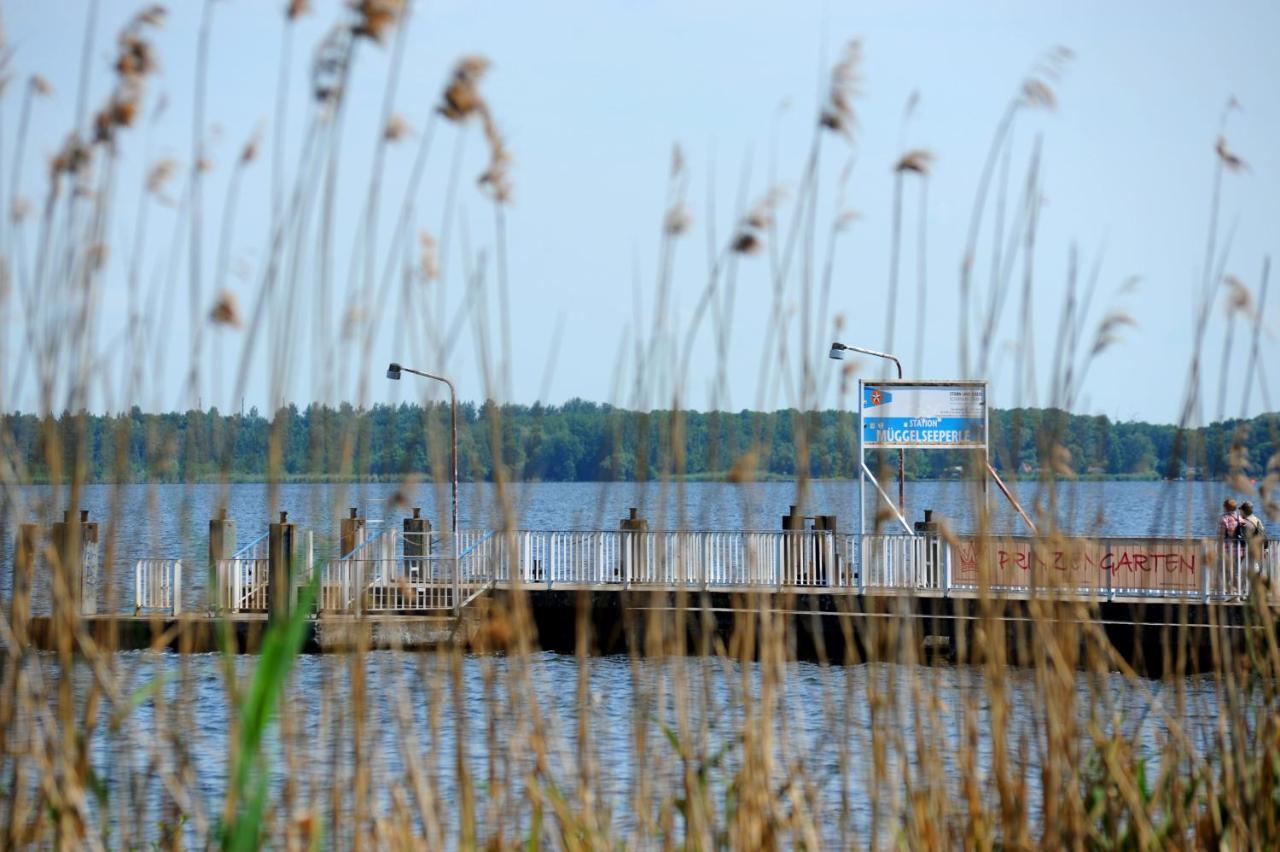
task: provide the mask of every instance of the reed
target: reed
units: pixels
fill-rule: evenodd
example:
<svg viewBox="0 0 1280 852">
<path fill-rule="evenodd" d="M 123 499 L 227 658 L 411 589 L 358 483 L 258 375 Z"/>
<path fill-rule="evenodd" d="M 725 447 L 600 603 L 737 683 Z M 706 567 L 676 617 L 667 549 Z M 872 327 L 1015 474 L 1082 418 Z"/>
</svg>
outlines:
<svg viewBox="0 0 1280 852">
<path fill-rule="evenodd" d="M 188 430 L 211 428 L 198 400 L 209 375 L 217 402 L 234 410 L 258 364 L 268 364 L 273 406 L 283 408 L 311 334 L 315 397 L 365 404 L 376 336 L 389 333 L 412 354 L 447 366 L 470 332 L 484 380 L 486 430 L 461 448 L 462 458 L 492 457 L 498 535 L 512 537 L 526 518 L 500 402 L 512 396 L 511 291 L 528 283 L 508 263 L 507 234 L 519 173 L 484 85 L 502 66 L 465 53 L 419 118 L 399 85 L 411 4 L 364 0 L 344 6 L 313 55 L 301 134 L 287 134 L 295 34 L 309 4 L 293 0 L 283 12 L 273 121 L 226 168 L 220 211 L 206 185 L 214 178 L 205 105 L 212 56 L 235 46 L 215 36 L 216 5 L 209 0 L 196 35 L 190 163 L 154 159 L 137 187 L 122 186 L 120 158 L 157 114 L 153 35 L 165 22 L 160 8 L 143 8 L 114 41 L 112 90 L 96 112 L 83 103 L 62 140 L 30 140 L 31 115 L 52 92 L 40 76 L 29 77 L 17 108 L 0 231 L 0 310 L 22 316 L 17 339 L 0 339 L 0 407 L 16 407 L 34 376 L 43 438 L 40 459 L 27 458 L 0 432 L 0 522 L 8 580 L 0 628 L 0 847 L 452 848 L 1244 847 L 1280 844 L 1280 653 L 1270 581 L 1257 576 L 1243 625 L 1194 626 L 1183 607 L 1158 628 L 1159 669 L 1113 646 L 1099 605 L 1047 594 L 1014 621 L 985 571 L 977 599 L 958 602 L 957 664 L 927 658 L 931 626 L 894 598 L 838 599 L 834 612 L 788 615 L 786 594 L 735 592 L 725 613 L 706 591 L 634 595 L 611 627 L 629 638 L 627 655 L 609 657 L 588 596 L 575 599 L 572 654 L 543 653 L 527 588 L 485 600 L 475 640 L 438 652 L 374 651 L 366 633 L 341 657 L 301 656 L 312 582 L 293 617 L 270 625 L 257 656 L 237 655 L 234 630 L 224 621 L 218 655 L 166 654 L 191 635 L 157 621 L 152 651 L 126 654 L 76 608 L 74 551 L 17 538 L 17 526 L 83 502 L 91 452 L 83 423 L 59 429 L 54 412 L 162 398 L 167 389 L 149 365 L 181 357 Z M 695 528 L 684 481 L 691 365 L 708 336 L 718 362 L 711 399 L 728 406 L 727 369 L 739 276 L 764 276 L 772 293 L 756 399 L 790 407 L 796 505 L 815 509 L 809 461 L 821 395 L 834 385 L 846 404 L 856 364 L 838 373 L 821 360 L 833 296 L 849 277 L 837 248 L 857 215 L 849 208 L 864 43 L 848 42 L 811 113 L 811 140 L 789 183 L 773 163 L 761 188 L 746 163 L 725 231 L 711 180 L 704 211 L 689 196 L 696 166 L 674 149 L 663 208 L 653 211 L 658 240 L 652 293 L 639 293 L 616 357 L 615 401 L 674 410 L 674 417 L 615 421 L 632 430 L 639 471 L 660 471 L 653 513 Z M 1006 304 L 1018 304 L 1020 399 L 1075 409 L 1098 358 L 1140 320 L 1126 308 L 1130 279 L 1100 298 L 1101 259 L 1085 274 L 1071 251 L 1055 345 L 1037 349 L 1052 374 L 1043 394 L 1034 377 L 1039 235 L 1041 141 L 1020 146 L 1013 131 L 1025 109 L 1051 108 L 1070 51 L 1058 48 L 1031 71 L 1000 119 L 979 177 L 959 275 L 958 358 L 968 374 L 990 369 Z M 1203 329 L 1226 286 L 1224 375 L 1238 334 L 1250 336 L 1242 415 L 1256 392 L 1271 407 L 1262 348 L 1269 259 L 1256 289 L 1226 273 L 1217 220 L 1226 175 L 1246 169 L 1221 132 L 1216 148 L 1205 263 L 1195 307 Z M 1048 416 L 1037 434 L 1038 478 L 1015 484 L 1040 523 L 1031 545 L 1042 556 L 1070 545 L 1055 523 L 1075 470 L 1061 421 Z M 894 180 L 888 340 L 895 340 L 906 184 L 917 181 L 916 310 L 929 311 L 925 258 L 931 149 L 902 147 L 900 159 L 881 170 Z M 351 417 L 310 435 L 314 473 L 358 471 L 308 509 L 314 518 L 369 496 L 371 447 L 380 437 Z M 424 465 L 407 458 L 393 511 L 429 494 L 448 505 L 448 409 L 423 406 Z M 375 150 L 348 252 L 337 247 L 347 140 L 363 134 Z M 139 503 L 127 485 L 111 486 L 102 542 L 104 605 L 115 610 L 123 525 Z M 751 504 L 765 426 L 730 436 L 713 452 Z M 388 54 L 376 127 L 350 122 L 360 63 L 371 52 Z M 1276 519 L 1280 457 L 1249 471 L 1235 439 L 1236 486 Z M 249 235 L 241 225 L 242 195 L 260 153 L 270 155 L 268 227 Z M 128 319 L 122 339 L 102 341 L 97 322 L 113 254 L 126 286 Z M 190 447 L 135 434 L 121 417 L 113 481 L 129 482 L 129 442 L 143 440 L 154 473 Z M 698 221 L 707 227 L 707 278 L 686 283 L 674 258 Z M 991 554 L 1005 537 L 972 475 L 978 558 Z M 278 416 L 266 464 L 268 506 L 277 505 L 290 423 Z M 214 510 L 229 508 L 235 424 L 212 441 L 220 476 Z M 21 195 L 34 141 L 55 151 L 38 205 Z M 1202 334 L 1190 353 L 1183 426 L 1199 424 Z M 53 614 L 55 651 L 35 651 L 29 629 L 32 606 Z M 182 534 L 200 535 L 193 481 L 176 501 Z M 263 248 L 246 290 L 233 284 L 238 246 Z M 101 51 L 94 4 L 81 61 L 86 80 Z M 414 148 L 407 185 L 388 182 L 386 160 Z M 196 333 L 179 346 L 169 326 L 185 307 Z M 448 152 L 438 183 L 427 180 L 439 133 Z M 218 215 L 215 254 L 205 257 L 206 217 Z M 159 541 L 161 525 L 134 517 L 130 528 Z M 880 457 L 879 479 L 893 480 L 892 457 Z M 873 524 L 896 523 L 881 500 Z M 141 503 L 158 516 L 159 485 Z M 1027 174 L 1012 209 L 1010 179 Z M 52 485 L 33 486 L 37 461 Z M 482 227 L 464 212 L 480 204 Z M 112 244 L 123 224 L 133 239 Z"/>
</svg>

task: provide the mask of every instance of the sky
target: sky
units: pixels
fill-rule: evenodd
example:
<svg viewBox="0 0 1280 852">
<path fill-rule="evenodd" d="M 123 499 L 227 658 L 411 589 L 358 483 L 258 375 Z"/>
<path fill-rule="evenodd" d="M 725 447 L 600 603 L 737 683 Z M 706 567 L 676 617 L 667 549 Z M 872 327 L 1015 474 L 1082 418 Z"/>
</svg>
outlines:
<svg viewBox="0 0 1280 852">
<path fill-rule="evenodd" d="M 1249 318 L 1228 316 L 1226 286 L 1215 286 L 1209 317 L 1199 320 L 1220 131 L 1248 169 L 1222 175 L 1214 268 L 1236 277 L 1258 303 L 1264 258 L 1280 249 L 1280 59 L 1280 4 L 1261 2 L 1004 3 L 452 2 L 412 3 L 391 108 L 412 131 L 387 149 L 376 238 L 361 229 L 396 42 L 360 44 L 349 82 L 332 204 L 334 242 L 326 255 L 311 230 L 293 302 L 278 301 L 248 357 L 249 328 L 210 327 L 207 313 L 222 289 L 249 315 L 269 265 L 273 182 L 317 182 L 300 167 L 313 50 L 346 9 L 321 1 L 292 27 L 286 64 L 283 4 L 228 0 L 212 4 L 205 112 L 200 276 L 192 288 L 190 228 L 181 203 L 192 158 L 200 3 L 175 4 L 154 39 L 162 71 L 148 84 L 146 117 L 122 133 L 105 263 L 97 280 L 92 339 L 100 351 L 87 396 L 92 410 L 260 407 L 317 401 L 365 404 L 440 397 L 435 385 L 386 382 L 382 374 L 389 359 L 453 377 L 462 398 L 558 403 L 575 398 L 639 407 L 671 405 L 728 409 L 847 405 L 827 349 L 831 340 L 897 352 L 909 378 L 960 379 L 961 265 L 980 179 L 999 120 L 1031 71 L 1057 45 L 1074 54 L 1053 88 L 1055 108 L 1020 109 L 997 165 L 974 266 L 970 327 L 980 331 L 990 292 L 996 199 L 1005 197 L 1003 245 L 1009 245 L 1035 150 L 1039 150 L 1038 218 L 1029 286 L 1024 252 L 1014 258 L 1010 296 L 998 305 L 987 364 L 970 363 L 968 376 L 988 379 L 994 405 L 1061 403 L 1050 388 L 1074 254 L 1081 294 L 1095 269 L 1098 283 L 1073 358 L 1082 364 L 1108 315 L 1125 314 L 1068 403 L 1076 412 L 1175 423 L 1182 410 L 1196 337 L 1203 333 L 1202 421 L 1274 409 L 1279 298 L 1267 298 L 1262 314 L 1262 383 L 1245 394 Z M 21 87 L 11 84 L 1 104 L 3 192 L 40 205 L 48 190 L 48 162 L 74 124 L 89 5 L 12 3 L 3 11 L 14 76 L 43 75 L 54 92 L 33 104 L 23 160 L 15 162 Z M 417 237 L 392 256 L 392 235 L 418 145 L 456 59 L 471 53 L 492 62 L 480 86 L 511 153 L 513 194 L 500 239 L 493 205 L 475 182 L 487 159 L 481 131 L 436 121 L 424 178 L 412 196 L 413 228 L 435 238 L 442 273 L 437 280 L 400 281 L 418 251 Z M 813 243 L 800 239 L 779 295 L 770 264 L 790 230 L 831 68 L 854 37 L 863 49 L 853 139 L 821 134 Z M 783 193 L 772 244 L 720 266 L 714 305 L 693 334 L 684 381 L 673 380 L 711 268 L 747 212 L 777 186 Z M 39 409 L 25 304 L 11 292 L 3 305 L 0 407 Z M 103 0 L 91 36 L 86 103 L 100 104 L 110 91 L 115 34 L 140 5 Z M 932 152 L 921 246 L 921 177 L 905 175 L 896 323 L 887 324 L 896 161 L 915 147 Z M 661 317 L 664 219 L 672 202 L 669 176 L 674 145 L 681 149 L 688 231 L 672 241 L 668 309 Z M 228 276 L 217 278 L 226 199 L 240 149 L 259 132 L 261 155 L 244 169 L 230 223 Z M 147 170 L 166 157 L 179 164 L 165 203 L 150 201 L 140 242 L 137 211 Z M 152 336 L 130 362 L 129 267 L 136 261 L 149 298 L 138 309 Z M 836 237 L 828 295 L 821 285 L 834 220 L 857 213 Z M 884 364 L 864 358 L 849 376 L 882 377 Z M 72 386 L 61 377 L 51 403 L 60 411 Z M 801 362 L 810 365 L 816 389 L 800 393 Z M 283 114 L 275 106 L 282 67 L 289 79 Z M 377 269 L 366 278 L 364 245 L 373 244 Z M 39 333 L 71 335 L 55 316 Z M 24 246 L 35 246 L 38 222 L 27 220 Z M 326 256 L 333 286 L 317 283 Z M 927 299 L 916 300 L 922 259 Z M 198 378 L 187 381 L 195 346 Z M 247 356 L 243 388 L 233 380 Z"/>
</svg>

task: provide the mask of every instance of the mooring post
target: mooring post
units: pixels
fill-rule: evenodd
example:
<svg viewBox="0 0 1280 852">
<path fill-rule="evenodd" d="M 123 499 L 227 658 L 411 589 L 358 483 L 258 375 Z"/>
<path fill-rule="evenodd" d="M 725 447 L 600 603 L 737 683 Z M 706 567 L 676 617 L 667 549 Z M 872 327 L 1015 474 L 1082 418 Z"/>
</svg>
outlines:
<svg viewBox="0 0 1280 852">
<path fill-rule="evenodd" d="M 287 512 L 281 510 L 279 523 L 269 524 L 269 565 L 267 597 L 268 611 L 268 620 L 272 622 L 288 618 L 293 606 L 292 591 L 293 563 L 295 535 L 295 524 L 288 522 Z"/>
<path fill-rule="evenodd" d="M 421 517 L 421 507 L 412 507 L 412 517 L 403 519 L 403 553 L 408 571 L 412 574 L 424 574 L 424 559 L 430 555 L 432 526 L 430 519 Z"/>
<path fill-rule="evenodd" d="M 838 518 L 834 515 L 818 515 L 813 517 L 813 529 L 816 533 L 815 540 L 816 572 L 814 582 L 818 585 L 829 585 L 832 577 L 838 577 L 840 564 L 836 544 Z"/>
<path fill-rule="evenodd" d="M 57 578 L 61 577 L 74 612 L 85 616 L 96 615 L 99 573 L 98 558 L 98 523 L 88 521 L 89 511 L 81 509 L 78 521 L 73 519 L 71 510 L 65 511 L 63 521 L 52 524 L 52 538 L 56 553 L 55 578 L 55 589 L 57 585 Z"/>
<path fill-rule="evenodd" d="M 357 507 L 350 507 L 349 516 L 340 520 L 340 555 L 346 557 L 364 542 L 366 530 L 366 519 L 358 517 L 358 511 Z"/>
<path fill-rule="evenodd" d="M 27 629 L 30 619 L 30 600 L 35 561 L 41 535 L 41 527 L 35 524 L 20 524 L 15 542 L 11 595 L 10 625 L 18 648 L 26 647 L 27 642 Z"/>
<path fill-rule="evenodd" d="M 804 530 L 804 517 L 795 504 L 789 506 L 789 514 L 781 516 L 781 527 L 784 533 L 783 540 L 783 557 L 779 575 L 776 579 L 776 585 L 780 587 L 785 584 L 795 582 L 800 573 L 803 551 L 801 537 L 794 534 Z"/>
<path fill-rule="evenodd" d="M 226 508 L 220 508 L 216 517 L 209 520 L 208 559 L 209 576 L 213 578 L 217 576 L 217 562 L 229 558 L 235 553 L 237 537 L 235 520 L 229 519 Z"/>
<path fill-rule="evenodd" d="M 629 586 L 638 568 L 642 571 L 647 561 L 648 525 L 647 519 L 639 517 L 637 508 L 630 506 L 628 517 L 620 520 L 619 529 L 626 533 L 636 534 L 623 536 L 627 544 L 623 552 L 623 563 L 619 572 L 621 582 Z"/>
<path fill-rule="evenodd" d="M 80 556 L 81 576 L 81 615 L 95 615 L 97 611 L 97 600 L 100 581 L 99 540 L 99 523 L 89 521 L 89 511 L 82 509 L 80 513 L 80 540 L 81 552 Z"/>
<path fill-rule="evenodd" d="M 915 522 L 914 527 L 916 534 L 922 536 L 925 550 L 924 555 L 924 570 L 928 588 L 935 588 L 941 562 L 940 555 L 940 524 L 933 520 L 933 509 L 924 509 L 924 520 Z M 917 583 L 920 577 L 916 577 Z"/>
</svg>

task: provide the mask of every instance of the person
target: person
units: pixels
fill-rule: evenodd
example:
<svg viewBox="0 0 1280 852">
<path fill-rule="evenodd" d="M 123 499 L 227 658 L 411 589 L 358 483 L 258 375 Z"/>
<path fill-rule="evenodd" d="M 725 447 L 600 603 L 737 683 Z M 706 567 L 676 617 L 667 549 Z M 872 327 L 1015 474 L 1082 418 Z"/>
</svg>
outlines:
<svg viewBox="0 0 1280 852">
<path fill-rule="evenodd" d="M 1266 545 L 1266 536 L 1264 524 L 1260 518 L 1254 514 L 1253 505 L 1247 501 L 1240 505 L 1240 514 L 1237 531 L 1237 536 L 1253 552 L 1256 548 L 1265 549 Z"/>
<path fill-rule="evenodd" d="M 1223 513 L 1219 520 L 1218 527 L 1218 539 L 1233 541 L 1238 538 L 1237 533 L 1240 517 L 1237 511 L 1237 503 L 1233 498 L 1227 497 L 1223 503 Z"/>
</svg>

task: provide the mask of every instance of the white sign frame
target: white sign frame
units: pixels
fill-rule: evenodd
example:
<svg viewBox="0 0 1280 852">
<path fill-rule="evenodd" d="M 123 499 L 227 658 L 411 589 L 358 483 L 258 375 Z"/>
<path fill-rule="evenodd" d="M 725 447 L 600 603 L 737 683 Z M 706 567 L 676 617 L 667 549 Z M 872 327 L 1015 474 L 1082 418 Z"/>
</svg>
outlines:
<svg viewBox="0 0 1280 852">
<path fill-rule="evenodd" d="M 864 449 L 926 449 L 989 450 L 989 415 L 987 382 L 983 380 L 933 381 L 908 380 L 871 381 L 859 380 L 859 434 Z M 975 391 L 981 394 L 976 415 L 962 410 L 966 401 L 954 399 L 955 394 L 973 395 Z M 883 438 L 868 440 L 868 419 L 890 421 L 880 432 Z M 883 393 L 885 400 L 874 404 L 883 413 L 875 418 L 868 418 L 869 397 L 873 399 L 877 393 Z M 974 429 L 979 420 L 981 435 L 966 439 L 965 430 Z M 902 412 L 884 416 L 896 407 Z"/>
<path fill-rule="evenodd" d="M 870 480 L 888 506 L 892 508 L 897 519 L 908 535 L 916 535 L 914 530 L 903 515 L 903 507 L 896 506 L 866 464 L 864 452 L 868 449 L 908 449 L 981 451 L 984 465 L 989 468 L 989 383 L 985 380 L 915 380 L 901 379 L 878 381 L 859 379 L 857 400 L 858 410 L 857 436 L 860 473 L 859 504 L 859 524 L 860 540 L 865 534 L 865 502 L 866 484 Z M 967 390 L 982 389 L 982 442 L 948 443 L 908 443 L 876 442 L 869 445 L 864 442 L 864 413 L 867 387 L 892 390 L 896 388 L 926 388 Z M 984 493 L 986 481 L 984 477 Z"/>
</svg>

